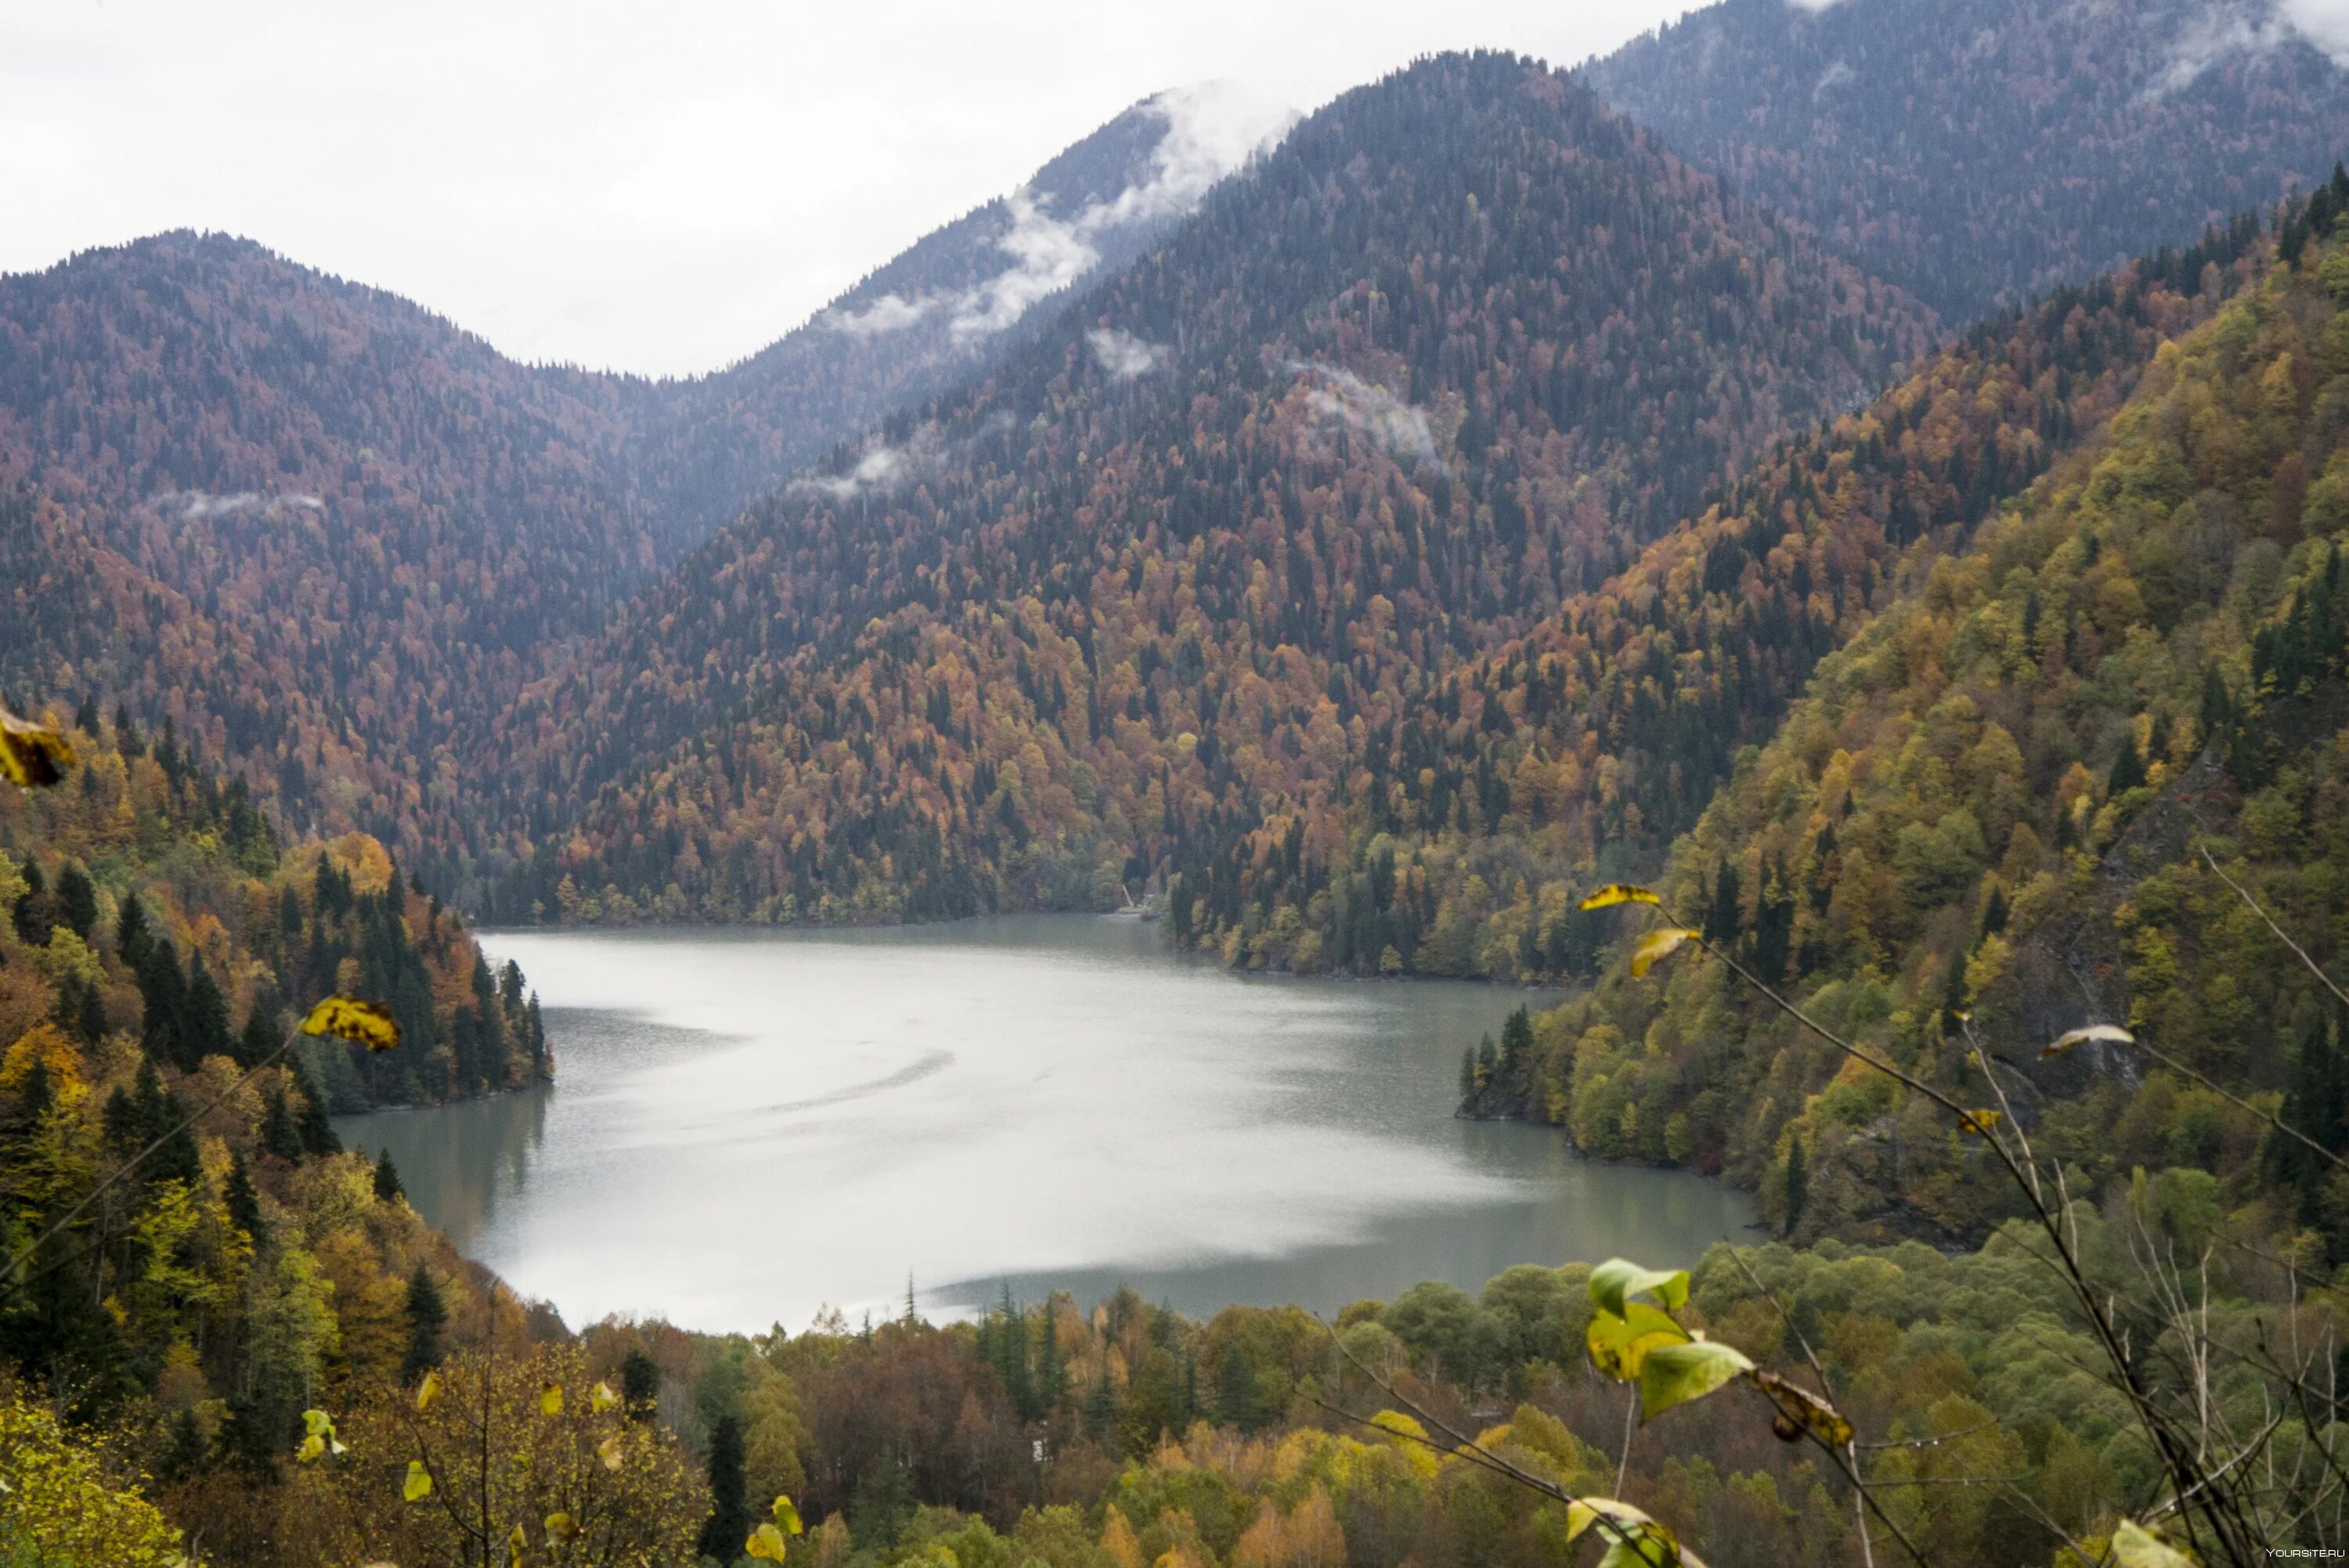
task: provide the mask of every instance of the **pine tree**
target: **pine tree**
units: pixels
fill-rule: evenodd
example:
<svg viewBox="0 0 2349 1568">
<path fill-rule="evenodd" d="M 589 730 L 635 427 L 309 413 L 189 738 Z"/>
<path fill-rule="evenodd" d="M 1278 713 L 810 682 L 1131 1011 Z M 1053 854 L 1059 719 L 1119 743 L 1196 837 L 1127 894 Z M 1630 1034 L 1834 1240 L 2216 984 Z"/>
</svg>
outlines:
<svg viewBox="0 0 2349 1568">
<path fill-rule="evenodd" d="M 440 1336 L 447 1321 L 447 1308 L 439 1285 L 423 1264 L 419 1263 L 410 1276 L 405 1305 L 409 1325 L 409 1338 L 401 1370 L 402 1383 L 411 1383 L 441 1360 Z"/>
<path fill-rule="evenodd" d="M 1703 923 L 1703 939 L 1711 943 L 1728 943 L 1736 936 L 1740 927 L 1742 897 L 1737 870 L 1733 864 L 1724 861 L 1719 866 L 1712 897 Z"/>
<path fill-rule="evenodd" d="M 264 1006 L 258 1000 L 249 1013 L 233 1054 L 239 1067 L 250 1068 L 266 1057 L 281 1042 L 280 1024 L 274 1006 Z"/>
<path fill-rule="evenodd" d="M 712 1511 L 701 1528 L 697 1548 L 701 1556 L 730 1563 L 740 1556 L 752 1524 L 746 1496 L 743 1441 L 740 1421 L 733 1415 L 722 1415 L 712 1427 L 708 1460 L 708 1475 Z"/>
<path fill-rule="evenodd" d="M 2108 779 L 2108 797 L 2116 796 L 2145 784 L 2147 778 L 2145 764 L 2133 732 L 2125 734 L 2119 752 L 2116 756 Z"/>
<path fill-rule="evenodd" d="M 376 1198 L 381 1202 L 388 1202 L 404 1197 L 404 1190 L 388 1149 L 385 1147 L 380 1151 L 373 1171 L 373 1189 Z"/>
</svg>

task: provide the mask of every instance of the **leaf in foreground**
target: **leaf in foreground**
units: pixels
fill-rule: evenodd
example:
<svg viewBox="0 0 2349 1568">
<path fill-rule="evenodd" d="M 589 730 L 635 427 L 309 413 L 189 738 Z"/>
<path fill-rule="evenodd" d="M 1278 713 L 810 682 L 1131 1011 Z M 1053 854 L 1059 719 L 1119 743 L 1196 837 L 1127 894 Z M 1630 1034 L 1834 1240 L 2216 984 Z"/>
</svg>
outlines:
<svg viewBox="0 0 2349 1568">
<path fill-rule="evenodd" d="M 1959 1128 L 1964 1132 L 1986 1138 L 1990 1137 L 1993 1129 L 2002 1119 L 2002 1113 L 1997 1109 L 1978 1109 L 1959 1112 Z"/>
<path fill-rule="evenodd" d="M 410 1460 L 402 1491 L 403 1500 L 413 1504 L 429 1495 L 433 1489 L 433 1481 L 429 1469 L 421 1460 Z"/>
<path fill-rule="evenodd" d="M 1706 1340 L 1693 1340 L 1684 1343 L 1655 1346 L 1645 1354 L 1640 1370 L 1642 1422 L 1651 1420 L 1669 1408 L 1700 1398 L 1725 1384 L 1754 1370 L 1754 1362 L 1732 1346 Z"/>
<path fill-rule="evenodd" d="M 1637 1508 L 1611 1498 L 1592 1497 L 1573 1499 L 1568 1505 L 1567 1537 L 1569 1542 L 1604 1520 L 1609 1545 L 1599 1568 L 1705 1568 L 1701 1560 L 1680 1546 L 1674 1532 Z"/>
<path fill-rule="evenodd" d="M 2116 1026 L 2100 1024 L 2069 1030 L 2042 1049 L 2043 1059 L 2063 1054 L 2081 1044 L 2091 1042 L 2108 1042 L 2119 1044 L 2135 1044 L 2134 1036 L 2128 1031 Z"/>
<path fill-rule="evenodd" d="M 1667 927 L 1650 933 L 1637 944 L 1630 960 L 1630 971 L 1634 978 L 1643 977 L 1652 965 L 1669 956 L 1686 942 L 1699 934 L 1696 931 L 1685 928 Z"/>
<path fill-rule="evenodd" d="M 551 1417 L 561 1414 L 564 1405 L 564 1389 L 559 1382 L 547 1382 L 543 1385 L 540 1394 L 539 1406 L 542 1415 Z"/>
<path fill-rule="evenodd" d="M 1594 1314 L 1586 1331 L 1586 1346 L 1593 1366 L 1609 1377 L 1623 1382 L 1640 1377 L 1647 1356 L 1658 1347 L 1689 1343 L 1689 1334 L 1666 1314 L 1647 1302 L 1630 1302 L 1624 1317 L 1602 1311 Z"/>
<path fill-rule="evenodd" d="M 787 1535 L 798 1535 L 803 1532 L 803 1524 L 800 1514 L 789 1495 L 779 1495 L 774 1500 L 771 1510 L 775 1525 Z"/>
<path fill-rule="evenodd" d="M 1661 902 L 1659 895 L 1646 887 L 1629 883 L 1611 883 L 1599 888 L 1580 902 L 1578 908 L 1583 911 L 1592 911 L 1628 903 L 1659 905 Z"/>
<path fill-rule="evenodd" d="M 414 1407 L 419 1412 L 426 1411 L 438 1398 L 442 1390 L 442 1384 L 439 1374 L 436 1370 L 427 1372 L 415 1395 Z"/>
<path fill-rule="evenodd" d="M 374 1002 L 336 995 L 318 1002 L 301 1025 L 302 1032 L 314 1036 L 334 1036 L 361 1044 L 372 1053 L 391 1050 L 400 1043 L 400 1030 L 387 1010 Z"/>
<path fill-rule="evenodd" d="M 2114 1562 L 2121 1568 L 2196 1568 L 2195 1559 L 2168 1545 L 2132 1521 L 2123 1520 L 2116 1529 L 2111 1542 Z"/>
<path fill-rule="evenodd" d="M 1773 1418 L 1773 1430 L 1783 1441 L 1796 1441 L 1806 1430 L 1830 1448 L 1840 1449 L 1851 1442 L 1856 1433 L 1849 1421 L 1826 1399 L 1776 1374 L 1757 1367 L 1750 1376 L 1754 1383 L 1775 1402 L 1778 1412 Z"/>
<path fill-rule="evenodd" d="M 21 788 L 44 788 L 57 785 L 76 761 L 75 752 L 57 728 L 24 719 L 0 707 L 0 777 Z"/>
<path fill-rule="evenodd" d="M 1651 1270 L 1618 1256 L 1599 1264 L 1593 1272 L 1588 1282 L 1589 1297 L 1598 1307 L 1619 1317 L 1624 1316 L 1627 1298 L 1650 1293 L 1666 1311 L 1675 1310 L 1686 1302 L 1691 1279 L 1686 1270 Z"/>
<path fill-rule="evenodd" d="M 763 1522 L 746 1539 L 745 1553 L 754 1559 L 780 1563 L 785 1560 L 787 1545 L 783 1533 L 772 1522 Z"/>
</svg>

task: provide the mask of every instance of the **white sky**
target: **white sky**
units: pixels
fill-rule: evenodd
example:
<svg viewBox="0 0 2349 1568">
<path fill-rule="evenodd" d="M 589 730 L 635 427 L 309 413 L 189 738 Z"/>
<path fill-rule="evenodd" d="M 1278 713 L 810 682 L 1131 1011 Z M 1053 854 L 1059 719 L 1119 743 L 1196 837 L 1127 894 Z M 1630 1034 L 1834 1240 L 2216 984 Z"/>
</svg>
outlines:
<svg viewBox="0 0 2349 1568">
<path fill-rule="evenodd" d="M 736 0 L 0 0 L 0 273 L 42 269 L 75 251 L 181 226 L 239 232 L 308 264 L 414 297 L 516 356 L 657 374 L 705 371 L 756 350 L 926 231 L 999 193 L 1133 101 L 1170 87 L 1225 78 L 1304 110 L 1427 51 L 1505 46 L 1570 65 L 1685 9 L 1686 0 L 1203 0 L 1146 5 L 1087 0 L 839 0 L 756 5 Z"/>
</svg>

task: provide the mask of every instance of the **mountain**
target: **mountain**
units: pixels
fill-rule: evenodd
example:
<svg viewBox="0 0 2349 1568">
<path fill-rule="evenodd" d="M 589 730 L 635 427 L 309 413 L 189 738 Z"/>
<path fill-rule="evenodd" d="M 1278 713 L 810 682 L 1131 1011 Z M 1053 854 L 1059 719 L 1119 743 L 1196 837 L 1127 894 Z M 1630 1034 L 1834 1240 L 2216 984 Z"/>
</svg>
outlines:
<svg viewBox="0 0 2349 1568">
<path fill-rule="evenodd" d="M 1294 780 L 1443 670 L 1528 628 L 1619 564 L 1775 436 L 1863 399 L 1930 332 L 1921 312 L 1723 195 L 1560 76 L 1506 56 L 1434 58 L 1338 99 L 1133 265 L 1084 294 L 997 368 L 929 412 L 885 424 L 828 474 L 802 478 L 680 563 L 572 668 L 530 689 L 481 754 L 520 759 L 501 820 L 466 850 L 502 886 L 465 895 L 502 915 L 885 918 L 1099 901 L 1190 841 L 1271 812 Z"/>
<path fill-rule="evenodd" d="M 1261 824 L 1182 868 L 1168 900 L 1175 938 L 1278 967 L 1485 976 L 1522 982 L 1591 977 L 1605 922 L 1572 909 L 1589 879 L 1650 874 L 1750 748 L 1769 742 L 1819 661 L 1908 594 L 2119 406 L 2165 341 L 2206 317 L 2261 265 L 2273 236 L 2247 220 L 2185 252 L 2167 252 L 1976 327 L 1862 408 L 1775 446 L 1617 576 L 1402 705 Z"/>
<path fill-rule="evenodd" d="M 1805 226 L 1819 243 L 1963 323 L 2058 284 L 2075 283 L 2280 198 L 2291 188 L 2314 189 L 2349 149 L 2349 73 L 2300 34 L 2275 0 L 2154 0 L 2139 4 L 2034 4 L 2030 0 L 1847 0 L 1834 5 L 1723 0 L 1585 66 L 1580 75 L 1601 97 L 1750 199 Z"/>
<path fill-rule="evenodd" d="M 928 237 L 781 343 L 729 371 L 673 384 L 520 364 L 406 300 L 309 271 L 243 240 L 181 232 L 81 254 L 46 272 L 0 278 L 0 481 L 59 514 L 6 545 L 30 577 L 88 579 L 103 557 L 109 626 L 56 626 L 44 645 L 16 637 L 0 674 L 16 684 L 126 698 L 150 723 L 171 715 L 208 758 L 233 761 L 288 819 L 333 832 L 360 828 L 400 842 L 470 761 L 453 749 L 640 590 L 761 492 L 896 406 L 1017 344 L 1028 308 L 1096 271 L 1127 262 L 1235 164 L 1268 123 L 1212 92 L 1166 94 L 1138 106 L 1050 162 L 1012 199 L 989 204 Z M 875 315 L 919 319 L 882 331 Z"/>
<path fill-rule="evenodd" d="M 2089 1191 L 2134 1166 L 2207 1171 L 2208 1202 L 2267 1230 L 2301 1228 L 2309 1267 L 2349 1259 L 2331 1167 L 2270 1132 L 2248 1102 L 2337 1149 L 2349 1134 L 2349 1016 L 2267 925 L 2263 912 L 2333 972 L 2349 934 L 2339 890 L 2349 871 L 2349 600 L 2342 549 L 2349 525 L 2349 253 L 2340 240 L 2305 243 L 2196 330 L 2163 345 L 2132 397 L 2016 507 L 1998 513 L 1819 667 L 1805 696 L 1677 843 L 1660 883 L 1667 906 L 1816 1016 L 1971 1099 L 1988 1094 L 1966 1054 L 1979 1044 L 2022 1082 L 2013 1092 L 2042 1155 L 2063 1161 Z M 2006 1210 L 1932 1110 L 1800 1037 L 1701 959 L 1639 982 L 1617 975 L 1542 1023 L 1471 1097 L 1477 1109 L 1563 1123 L 1589 1152 L 1686 1161 L 1755 1184 L 1782 1228 L 1809 1233 L 1978 1235 Z M 2039 1047 L 2087 1022 L 2125 1023 L 2152 1052 L 2106 1043 L 2044 1062 Z"/>
<path fill-rule="evenodd" d="M 310 1042 L 297 1054 L 296 1106 L 309 1106 L 304 1137 L 326 1145 L 325 1113 L 383 1104 L 424 1104 L 537 1083 L 553 1076 L 536 1000 L 515 965 L 495 973 L 457 914 L 404 881 L 380 843 L 356 832 L 327 842 L 284 843 L 240 779 L 223 780 L 194 761 L 170 728 L 145 736 L 122 714 L 107 723 L 88 705 L 78 716 L 53 715 L 78 759 L 56 789 L 0 791 L 0 1029 L 13 1053 L 49 1037 L 127 1069 L 145 1057 L 164 1075 L 157 1093 L 210 1094 L 234 1070 L 266 1057 L 316 1000 L 341 992 L 380 1000 L 402 1028 L 399 1048 L 381 1057 L 333 1042 Z M 11 1053 L 0 1071 L 12 1081 L 31 1060 Z"/>
</svg>

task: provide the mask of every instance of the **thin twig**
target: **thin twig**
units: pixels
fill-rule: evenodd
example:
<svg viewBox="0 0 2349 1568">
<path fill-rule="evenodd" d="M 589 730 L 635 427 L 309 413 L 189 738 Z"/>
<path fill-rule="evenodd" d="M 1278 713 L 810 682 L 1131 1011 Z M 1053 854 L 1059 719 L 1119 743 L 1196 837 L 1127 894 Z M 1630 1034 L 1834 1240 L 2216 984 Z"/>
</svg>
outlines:
<svg viewBox="0 0 2349 1568">
<path fill-rule="evenodd" d="M 2206 844 L 2199 846 L 2203 857 L 2214 874 L 2230 888 L 2264 922 L 2274 935 L 2299 958 L 2315 978 L 2344 1006 L 2349 1006 L 2349 995 L 2325 973 L 2300 944 L 2282 930 L 2249 891 L 2230 878 L 2220 868 Z"/>
</svg>

